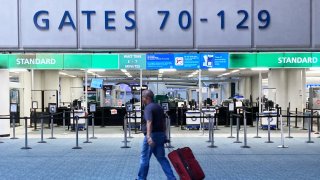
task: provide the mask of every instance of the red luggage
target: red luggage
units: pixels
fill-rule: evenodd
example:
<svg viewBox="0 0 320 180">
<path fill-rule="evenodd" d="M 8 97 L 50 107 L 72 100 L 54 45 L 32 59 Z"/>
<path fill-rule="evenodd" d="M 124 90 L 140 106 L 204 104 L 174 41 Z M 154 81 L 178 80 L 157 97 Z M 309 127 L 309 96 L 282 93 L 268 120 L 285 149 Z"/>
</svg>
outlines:
<svg viewBox="0 0 320 180">
<path fill-rule="evenodd" d="M 173 151 L 168 154 L 168 156 L 171 162 L 179 176 L 181 180 L 201 180 L 205 178 L 205 175 L 201 167 L 198 162 L 195 158 L 193 154 L 191 149 L 188 147 L 183 147 L 185 148 L 178 149 Z"/>
</svg>

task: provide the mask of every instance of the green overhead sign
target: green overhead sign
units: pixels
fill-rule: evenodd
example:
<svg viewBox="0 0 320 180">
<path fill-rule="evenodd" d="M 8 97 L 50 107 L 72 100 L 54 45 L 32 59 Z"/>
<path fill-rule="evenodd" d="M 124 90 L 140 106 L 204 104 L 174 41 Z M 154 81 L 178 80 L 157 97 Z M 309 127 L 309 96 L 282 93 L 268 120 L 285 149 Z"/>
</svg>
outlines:
<svg viewBox="0 0 320 180">
<path fill-rule="evenodd" d="M 229 68 L 303 68 L 320 67 L 320 53 L 233 53 L 235 54 L 230 54 L 230 61 Z"/>
<path fill-rule="evenodd" d="M 122 69 L 134 69 L 132 70 L 146 69 L 146 54 L 121 54 L 119 60 L 119 68 Z"/>
<path fill-rule="evenodd" d="M 0 69 L 60 69 L 119 69 L 119 54 L 7 54 L 0 54 Z"/>
</svg>

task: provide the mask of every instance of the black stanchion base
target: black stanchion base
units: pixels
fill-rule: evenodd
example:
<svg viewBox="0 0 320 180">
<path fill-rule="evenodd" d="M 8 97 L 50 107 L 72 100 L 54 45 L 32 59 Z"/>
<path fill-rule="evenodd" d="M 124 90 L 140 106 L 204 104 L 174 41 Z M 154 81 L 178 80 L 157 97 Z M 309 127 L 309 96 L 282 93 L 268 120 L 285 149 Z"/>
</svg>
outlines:
<svg viewBox="0 0 320 180">
<path fill-rule="evenodd" d="M 252 138 L 262 138 L 259 136 L 255 136 Z"/>
<path fill-rule="evenodd" d="M 236 138 L 233 136 L 228 136 L 230 137 L 226 137 L 229 138 Z"/>
<path fill-rule="evenodd" d="M 298 126 L 294 126 L 293 128 L 300 128 Z"/>
<path fill-rule="evenodd" d="M 14 140 L 15 139 L 20 139 L 16 137 L 12 137 L 13 138 L 9 138 Z"/>
<path fill-rule="evenodd" d="M 314 134 L 319 134 L 319 132 L 315 132 Z"/>
<path fill-rule="evenodd" d="M 314 143 L 314 141 L 306 141 L 306 143 Z"/>
<path fill-rule="evenodd" d="M 265 141 L 265 143 L 275 143 L 272 141 Z"/>
<path fill-rule="evenodd" d="M 93 143 L 90 141 L 85 141 L 82 143 Z"/>
<path fill-rule="evenodd" d="M 90 139 L 99 139 L 96 137 L 90 137 Z"/>
<path fill-rule="evenodd" d="M 243 143 L 240 141 L 235 141 L 232 143 Z"/>
<path fill-rule="evenodd" d="M 290 139 L 294 137 L 290 136 L 287 136 L 284 138 L 289 138 Z"/>
<path fill-rule="evenodd" d="M 120 148 L 132 148 L 129 146 L 123 146 Z"/>
<path fill-rule="evenodd" d="M 71 149 L 82 149 L 82 147 L 76 146 L 78 147 L 74 147 Z"/>
<path fill-rule="evenodd" d="M 58 138 L 52 137 L 47 138 L 50 139 L 56 139 Z"/>
<path fill-rule="evenodd" d="M 249 146 L 241 146 L 241 148 L 252 148 Z"/>
<path fill-rule="evenodd" d="M 209 145 L 211 146 L 208 146 L 208 148 L 218 148 L 218 146 L 213 145 Z"/>
<path fill-rule="evenodd" d="M 37 143 L 48 143 L 45 141 L 40 141 Z"/>
<path fill-rule="evenodd" d="M 0 141 L 0 143 L 5 143 L 1 141 Z"/>
<path fill-rule="evenodd" d="M 22 147 L 21 149 L 25 150 L 32 149 L 31 147 Z"/>
<path fill-rule="evenodd" d="M 307 130 L 309 129 L 301 128 L 303 129 L 299 129 L 302 130 Z"/>
</svg>

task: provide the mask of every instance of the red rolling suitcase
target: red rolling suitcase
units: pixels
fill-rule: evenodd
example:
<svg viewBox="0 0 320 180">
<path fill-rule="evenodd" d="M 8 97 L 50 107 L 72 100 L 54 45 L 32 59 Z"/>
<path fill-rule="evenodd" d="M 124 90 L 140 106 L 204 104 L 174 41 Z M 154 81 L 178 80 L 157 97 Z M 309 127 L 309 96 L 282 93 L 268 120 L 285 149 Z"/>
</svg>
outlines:
<svg viewBox="0 0 320 180">
<path fill-rule="evenodd" d="M 178 149 L 173 151 L 168 154 L 168 156 L 171 162 L 179 176 L 181 180 L 201 180 L 205 178 L 205 175 L 201 167 L 198 162 L 195 158 L 193 154 L 191 149 L 188 147 L 183 147 L 185 148 Z"/>
</svg>

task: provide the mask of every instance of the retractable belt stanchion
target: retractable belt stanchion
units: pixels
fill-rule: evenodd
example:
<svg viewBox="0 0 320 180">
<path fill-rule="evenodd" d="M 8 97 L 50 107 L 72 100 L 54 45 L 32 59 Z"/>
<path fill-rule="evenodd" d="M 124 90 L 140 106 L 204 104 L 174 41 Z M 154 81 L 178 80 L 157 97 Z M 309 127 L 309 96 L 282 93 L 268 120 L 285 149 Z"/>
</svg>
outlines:
<svg viewBox="0 0 320 180">
<path fill-rule="evenodd" d="M 203 122 L 201 123 L 200 123 L 200 127 L 202 123 L 202 135 L 204 135 L 205 131 L 205 124 L 204 120 L 205 122 L 204 116 L 204 112 L 201 112 L 200 110 L 200 122 Z"/>
<path fill-rule="evenodd" d="M 256 113 L 256 136 L 253 137 L 255 138 L 261 138 L 259 135 L 259 113 Z"/>
<path fill-rule="evenodd" d="M 271 131 L 270 122 L 272 118 L 271 116 L 270 118 L 270 113 L 267 119 L 268 123 L 268 141 L 264 142 L 267 143 L 273 143 L 273 141 L 271 141 L 271 136 L 270 138 L 271 134 Z"/>
<path fill-rule="evenodd" d="M 215 142 L 214 137 L 214 129 L 215 131 L 214 127 L 215 121 L 214 123 L 215 119 L 214 117 L 214 120 L 210 114 L 209 117 L 209 140 L 211 143 L 212 144 L 207 147 L 212 148 L 216 148 L 218 147 L 214 145 L 214 140 Z"/>
<path fill-rule="evenodd" d="M 308 141 L 305 142 L 307 143 L 313 143 L 315 142 L 311 140 L 311 118 L 312 117 L 308 118 Z M 313 116 L 312 113 L 311 115 Z"/>
<path fill-rule="evenodd" d="M 16 125 L 15 124 L 15 119 L 16 121 L 15 116 L 16 115 L 12 114 L 12 119 L 13 133 L 13 137 L 9 139 L 18 139 L 16 136 L 15 129 Z"/>
<path fill-rule="evenodd" d="M 65 123 L 66 119 L 65 110 L 63 110 L 63 115 L 62 113 L 63 117 L 63 130 L 66 131 L 66 126 L 65 128 L 66 124 L 66 121 Z M 65 132 L 64 134 L 66 134 Z"/>
<path fill-rule="evenodd" d="M 236 129 L 237 129 L 236 141 L 233 142 L 235 143 L 242 143 L 239 139 L 240 123 L 240 116 L 239 118 L 237 114 L 237 125 Z"/>
<path fill-rule="evenodd" d="M 296 108 L 296 110 L 295 115 L 296 113 L 295 118 L 295 124 L 294 128 L 299 128 L 297 125 L 298 121 L 297 123 L 298 119 L 298 108 Z"/>
<path fill-rule="evenodd" d="M 38 131 L 37 126 L 37 118 L 36 111 L 34 108 L 33 114 L 34 126 L 34 130 L 32 131 Z M 30 123 L 31 125 L 31 122 Z"/>
<path fill-rule="evenodd" d="M 313 116 L 314 112 L 312 108 L 311 113 L 311 121 L 310 124 L 311 122 L 310 128 L 311 126 L 311 132 L 315 132 L 313 130 Z"/>
<path fill-rule="evenodd" d="M 243 148 L 249 148 L 251 147 L 247 145 L 247 123 L 246 112 L 244 109 L 243 115 L 244 129 L 244 145 L 240 147 Z"/>
<path fill-rule="evenodd" d="M 24 118 L 25 122 L 25 146 L 20 149 L 33 149 L 30 147 L 28 147 L 28 134 L 27 130 L 28 132 L 27 127 L 27 122 L 28 118 L 26 117 Z"/>
<path fill-rule="evenodd" d="M 174 148 L 171 144 L 171 120 L 169 116 L 167 115 L 169 114 L 166 114 L 167 124 L 166 122 L 167 126 L 167 129 L 166 127 L 167 131 L 167 134 L 168 142 L 166 147 L 169 148 Z"/>
<path fill-rule="evenodd" d="M 89 124 L 88 117 L 85 117 L 86 123 L 86 141 L 82 142 L 85 143 L 91 143 L 93 142 L 89 141 Z"/>
<path fill-rule="evenodd" d="M 289 110 L 287 114 L 288 124 L 288 136 L 285 137 L 287 138 L 293 138 L 291 135 L 291 123 L 290 114 Z M 282 119 L 282 114 L 281 117 Z M 281 130 L 282 132 L 282 127 Z"/>
<path fill-rule="evenodd" d="M 44 134 L 43 136 L 44 132 L 44 126 L 43 117 L 41 117 L 41 140 L 37 143 L 46 143 L 46 141 L 44 141 L 44 136 L 43 138 Z"/>
<path fill-rule="evenodd" d="M 131 127 L 132 129 L 131 123 L 131 119 L 132 118 L 128 118 L 128 125 L 129 131 L 128 129 L 129 134 L 128 138 L 133 138 L 131 135 L 131 129 L 132 131 Z M 129 111 L 127 115 L 129 116 L 127 117 L 130 117 L 130 112 Z"/>
<path fill-rule="evenodd" d="M 53 115 L 51 115 L 51 120 L 50 124 L 51 128 L 51 137 L 47 138 L 50 139 L 56 139 L 53 135 L 53 127 L 54 129 L 53 124 Z"/>
<path fill-rule="evenodd" d="M 314 134 L 319 134 L 320 125 L 319 124 L 319 110 L 317 113 L 317 132 Z"/>
<path fill-rule="evenodd" d="M 283 117 L 281 113 L 280 115 L 280 119 L 281 133 L 281 145 L 278 146 L 278 148 L 288 148 L 288 146 L 285 146 L 284 143 L 284 139 L 283 124 Z M 290 128 L 290 123 L 288 125 Z"/>
<path fill-rule="evenodd" d="M 71 149 L 81 149 L 83 148 L 79 146 L 79 132 L 78 123 L 79 117 L 77 116 L 74 117 L 73 115 L 73 119 L 75 119 L 75 125 L 76 139 L 76 146 Z"/>
<path fill-rule="evenodd" d="M 92 114 L 92 118 L 91 116 L 92 120 L 92 137 L 89 138 L 91 139 L 97 139 L 97 137 L 95 137 L 95 117 L 93 112 Z"/>
<path fill-rule="evenodd" d="M 229 116 L 230 120 L 229 118 L 230 122 L 230 136 L 227 138 L 235 138 L 233 135 L 233 115 Z"/>
<path fill-rule="evenodd" d="M 135 117 L 134 116 L 135 124 L 135 128 L 134 126 L 135 130 L 135 134 L 138 134 L 137 129 L 137 114 L 135 109 L 134 113 Z M 141 117 L 141 119 L 142 119 L 142 118 Z M 141 122 L 142 122 L 142 121 L 141 120 Z"/>
<path fill-rule="evenodd" d="M 218 127 L 218 119 L 215 118 L 214 121 L 216 125 L 215 126 L 215 130 L 220 130 Z"/>
<path fill-rule="evenodd" d="M 127 122 L 128 118 L 126 117 L 124 117 L 124 139 L 123 143 L 124 141 L 124 146 L 120 147 L 123 148 L 131 148 L 126 144 L 130 141 L 127 141 Z"/>
<path fill-rule="evenodd" d="M 210 113 L 207 117 L 209 120 L 208 129 L 209 135 L 208 133 L 209 137 L 209 140 L 205 142 L 211 142 L 212 140 L 211 132 L 212 130 L 212 124 L 211 115 Z"/>
<path fill-rule="evenodd" d="M 306 129 L 305 128 L 305 109 L 303 109 L 303 113 L 302 124 L 302 129 L 300 130 L 308 130 Z"/>
</svg>

